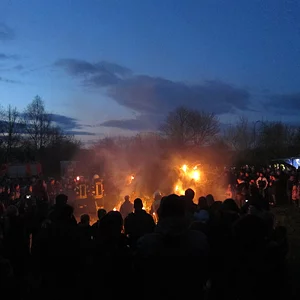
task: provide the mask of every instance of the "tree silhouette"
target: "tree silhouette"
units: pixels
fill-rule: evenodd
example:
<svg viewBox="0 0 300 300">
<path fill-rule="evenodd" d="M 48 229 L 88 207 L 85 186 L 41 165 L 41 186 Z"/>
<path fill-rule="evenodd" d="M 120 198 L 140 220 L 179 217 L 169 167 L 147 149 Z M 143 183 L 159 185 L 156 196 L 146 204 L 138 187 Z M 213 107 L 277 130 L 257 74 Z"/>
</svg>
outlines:
<svg viewBox="0 0 300 300">
<path fill-rule="evenodd" d="M 226 129 L 224 133 L 224 138 L 226 142 L 233 150 L 238 151 L 245 151 L 250 149 L 254 147 L 255 145 L 255 139 L 256 135 L 254 131 L 254 127 L 255 125 L 248 120 L 248 119 L 244 117 L 240 117 L 237 123 L 229 126 L 230 127 Z"/>
<path fill-rule="evenodd" d="M 203 111 L 192 110 L 185 107 L 180 107 L 175 110 L 169 113 L 164 123 L 161 127 L 161 130 L 166 137 L 174 142 L 179 146 L 203 146 L 213 140 L 219 132 L 220 128 L 218 119 L 215 115 L 211 113 L 207 113 Z"/>
<path fill-rule="evenodd" d="M 50 138 L 53 133 L 52 120 L 51 122 L 50 114 L 46 112 L 45 107 L 44 101 L 37 95 L 32 101 L 26 108 L 24 112 L 24 127 L 26 134 L 31 142 L 34 150 L 38 150 L 42 147 L 46 147 L 50 140 Z"/>
<path fill-rule="evenodd" d="M 2 142 L 1 144 L 4 149 L 4 156 L 5 156 L 4 160 L 8 162 L 9 161 L 13 158 L 13 151 L 15 147 L 17 147 L 20 141 L 20 115 L 16 108 L 10 105 L 5 109 L 1 109 L 0 114 L 0 118 L 1 125 L 0 130 L 2 137 Z"/>
</svg>

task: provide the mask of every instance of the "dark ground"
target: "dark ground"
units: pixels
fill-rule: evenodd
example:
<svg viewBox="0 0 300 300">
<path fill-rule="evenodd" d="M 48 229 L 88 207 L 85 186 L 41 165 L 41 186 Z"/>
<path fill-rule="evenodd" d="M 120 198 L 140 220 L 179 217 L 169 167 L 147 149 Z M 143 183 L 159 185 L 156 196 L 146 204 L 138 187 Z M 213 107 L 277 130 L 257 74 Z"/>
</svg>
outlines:
<svg viewBox="0 0 300 300">
<path fill-rule="evenodd" d="M 300 209 L 295 207 L 280 207 L 272 209 L 276 217 L 276 221 L 278 225 L 286 226 L 287 230 L 289 245 L 289 251 L 287 259 L 287 277 L 285 299 L 300 299 Z"/>
</svg>

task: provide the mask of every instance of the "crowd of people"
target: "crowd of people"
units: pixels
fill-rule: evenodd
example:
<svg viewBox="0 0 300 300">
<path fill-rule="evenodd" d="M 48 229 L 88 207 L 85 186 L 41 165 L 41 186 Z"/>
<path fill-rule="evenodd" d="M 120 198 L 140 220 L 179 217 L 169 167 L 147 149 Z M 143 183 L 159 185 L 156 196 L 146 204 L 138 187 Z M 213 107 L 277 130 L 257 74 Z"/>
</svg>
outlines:
<svg viewBox="0 0 300 300">
<path fill-rule="evenodd" d="M 271 166 L 267 168 L 261 168 L 256 170 L 254 167 L 245 166 L 238 170 L 225 170 L 225 181 L 228 185 L 225 194 L 227 198 L 235 198 L 239 203 L 241 205 L 254 193 L 258 190 L 261 198 L 274 206 L 275 205 L 289 204 L 299 207 L 300 193 L 300 169 L 296 170 L 295 168 L 271 168 Z"/>
<path fill-rule="evenodd" d="M 12 191 L 14 197 L 9 196 L 6 189 L 1 189 L 0 194 L 1 205 L 0 214 L 0 282 L 2 294 L 7 295 L 9 299 L 61 298 L 104 297 L 128 297 L 142 299 L 196 298 L 201 299 L 252 299 L 281 298 L 285 283 L 286 261 L 288 246 L 286 228 L 276 225 L 276 220 L 269 207 L 267 199 L 266 186 L 270 187 L 270 178 L 265 171 L 264 177 L 247 179 L 250 172 L 242 170 L 237 179 L 236 194 L 223 201 L 216 201 L 212 195 L 195 199 L 195 192 L 191 189 L 186 190 L 185 195 L 171 195 L 163 196 L 156 192 L 150 214 L 143 209 L 143 201 L 138 198 L 132 203 L 127 195 L 119 211 L 107 211 L 103 208 L 98 209 L 98 221 L 91 225 L 90 216 L 83 214 L 77 223 L 72 206 L 68 202 L 68 196 L 57 191 L 53 206 L 43 182 L 39 179 L 24 192 L 25 197 L 21 197 L 20 186 L 15 185 Z M 280 172 L 278 180 L 284 180 Z M 260 181 L 267 182 L 265 186 L 261 185 Z M 276 194 L 276 203 L 281 202 Z M 251 186 L 252 179 L 256 183 Z"/>
</svg>

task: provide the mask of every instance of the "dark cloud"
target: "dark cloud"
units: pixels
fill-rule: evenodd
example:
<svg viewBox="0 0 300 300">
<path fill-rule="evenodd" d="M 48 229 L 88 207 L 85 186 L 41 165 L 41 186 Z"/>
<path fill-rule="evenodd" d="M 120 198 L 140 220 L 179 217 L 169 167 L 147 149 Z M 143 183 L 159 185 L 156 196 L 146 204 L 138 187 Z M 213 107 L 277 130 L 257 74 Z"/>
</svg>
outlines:
<svg viewBox="0 0 300 300">
<path fill-rule="evenodd" d="M 74 75 L 75 76 L 89 74 L 95 73 L 97 72 L 97 68 L 92 64 L 88 62 L 80 60 L 72 59 L 60 59 L 55 62 L 55 66 L 64 68 L 70 75 Z"/>
<path fill-rule="evenodd" d="M 108 120 L 98 125 L 100 126 L 107 127 L 120 128 L 126 130 L 138 131 L 142 131 L 157 130 L 161 124 L 162 120 L 157 116 L 149 115 L 141 115 L 134 119 L 112 120 Z"/>
<path fill-rule="evenodd" d="M 129 69 L 124 67 L 117 64 L 102 61 L 97 63 L 90 63 L 82 60 L 72 59 L 61 59 L 54 62 L 54 66 L 63 68 L 70 76 L 80 77 L 85 85 L 90 86 L 104 87 L 114 85 L 119 83 L 120 79 L 130 74 L 131 72 Z"/>
<path fill-rule="evenodd" d="M 92 87 L 96 86 L 105 87 L 118 84 L 120 81 L 120 80 L 116 75 L 109 73 L 105 73 L 101 74 L 98 74 L 89 78 L 85 80 L 84 79 L 84 84 L 88 86 L 92 86 Z"/>
<path fill-rule="evenodd" d="M 20 64 L 15 66 L 14 65 L 13 69 L 19 71 L 24 70 L 24 66 Z"/>
<path fill-rule="evenodd" d="M 20 133 L 24 133 L 24 128 L 23 124 L 19 123 L 16 123 L 16 132 Z M 0 128 L 5 128 L 8 124 L 8 122 L 4 120 L 0 120 Z M 2 139 L 2 136 L 1 137 Z"/>
<path fill-rule="evenodd" d="M 0 77 L 0 82 L 8 83 L 15 84 L 19 84 L 20 82 L 15 80 L 7 79 L 9 78 Z"/>
<path fill-rule="evenodd" d="M 265 105 L 265 108 L 269 110 L 274 113 L 282 115 L 282 114 L 289 115 L 299 115 L 300 111 L 300 93 L 294 93 L 292 94 L 283 94 L 273 95 L 269 96 L 268 100 Z"/>
<path fill-rule="evenodd" d="M 116 74 L 123 76 L 130 75 L 132 72 L 129 68 L 122 66 L 118 64 L 113 63 L 104 61 L 101 62 L 95 65 L 101 68 L 101 69 L 111 73 Z"/>
<path fill-rule="evenodd" d="M 47 114 L 47 115 L 51 121 L 61 128 L 61 129 L 65 131 L 72 130 L 79 130 L 87 126 L 80 124 L 79 120 L 75 118 L 70 117 L 63 115 L 51 113 L 49 114 Z M 24 113 L 23 112 L 20 116 L 30 120 L 30 116 L 28 114 Z"/>
<path fill-rule="evenodd" d="M 164 114 L 177 107 L 182 105 L 212 112 L 219 114 L 250 109 L 250 93 L 245 89 L 238 88 L 232 85 L 219 81 L 212 80 L 192 85 L 181 82 L 177 82 L 162 78 L 143 75 L 133 75 L 129 69 L 118 65 L 105 62 L 94 64 L 88 62 L 71 59 L 61 59 L 54 64 L 66 70 L 68 74 L 80 78 L 85 85 L 100 88 L 106 87 L 107 94 L 120 105 L 131 109 L 141 114 Z"/>
<path fill-rule="evenodd" d="M 136 112 L 138 117 L 130 119 L 116 120 L 109 120 L 99 124 L 100 126 L 111 127 L 133 130 L 152 130 L 158 127 L 157 124 L 166 114 L 177 107 L 182 106 L 214 113 L 218 115 L 230 115 L 244 113 L 265 113 L 269 114 L 273 117 L 277 115 L 295 116 L 300 113 L 300 93 L 276 95 L 271 95 L 269 90 L 263 90 L 263 98 L 259 99 L 246 88 L 240 88 L 228 83 L 217 80 L 208 80 L 195 84 L 188 84 L 184 82 L 177 82 L 163 78 L 144 75 L 138 75 L 134 74 L 127 68 L 119 65 L 106 62 L 92 63 L 83 60 L 69 59 L 62 59 L 55 62 L 55 66 L 64 69 L 68 75 L 78 78 L 84 85 L 89 87 L 98 88 L 100 92 L 105 92 L 109 97 L 120 105 Z"/>
<path fill-rule="evenodd" d="M 69 129 L 71 130 L 67 130 L 63 128 L 62 129 L 64 134 L 67 135 L 74 135 L 91 136 L 95 136 L 96 134 L 91 132 L 85 131 L 76 130 L 72 130 L 72 128 Z M 21 123 L 16 123 L 16 125 L 15 129 L 16 133 L 22 134 L 26 133 L 26 131 L 24 125 Z M 5 128 L 7 126 L 7 122 L 5 121 L 0 120 L 0 126 L 1 128 Z M 2 135 L 1 140 L 3 137 Z"/>
<path fill-rule="evenodd" d="M 97 134 L 85 131 L 81 131 L 71 130 L 69 131 L 65 131 L 63 132 L 67 135 L 77 136 L 75 135 L 90 136 L 94 136 Z"/>
<path fill-rule="evenodd" d="M 93 136 L 96 134 L 85 130 L 84 129 L 89 126 L 83 125 L 81 125 L 77 119 L 62 115 L 56 114 L 49 114 L 49 116 L 54 124 L 61 128 L 62 131 L 67 135 L 82 135 Z M 25 132 L 24 126 L 21 122 L 16 124 L 16 131 L 21 134 Z M 0 120 L 0 127 L 5 126 L 6 122 L 7 121 Z M 21 114 L 21 117 L 25 117 L 25 114 Z"/>
<path fill-rule="evenodd" d="M 77 119 L 62 115 L 58 114 L 49 114 L 50 119 L 60 127 L 64 130 L 82 129 L 83 127 L 79 122 Z"/>
<path fill-rule="evenodd" d="M 0 41 L 2 41 L 11 40 L 15 38 L 15 34 L 14 30 L 5 24 L 0 22 Z"/>
<path fill-rule="evenodd" d="M 0 60 L 14 60 L 18 59 L 18 56 L 16 55 L 11 55 L 3 53 L 0 53 Z"/>
<path fill-rule="evenodd" d="M 78 119 L 58 114 L 49 114 L 50 117 L 53 122 L 61 128 L 66 135 L 86 135 L 93 136 L 96 134 L 94 133 L 83 130 L 87 127 L 91 127 L 89 126 L 80 124 Z"/>
<path fill-rule="evenodd" d="M 218 114 L 227 113 L 233 110 L 245 110 L 249 109 L 250 95 L 247 90 L 237 88 L 233 86 L 220 81 L 207 81 L 203 83 L 193 85 L 189 85 L 184 83 L 171 81 L 166 79 L 147 76 L 136 76 L 129 79 L 122 80 L 119 84 L 110 87 L 108 94 L 121 105 L 132 109 L 141 113 L 165 113 L 179 106 L 183 105 L 194 108 L 204 110 Z"/>
</svg>

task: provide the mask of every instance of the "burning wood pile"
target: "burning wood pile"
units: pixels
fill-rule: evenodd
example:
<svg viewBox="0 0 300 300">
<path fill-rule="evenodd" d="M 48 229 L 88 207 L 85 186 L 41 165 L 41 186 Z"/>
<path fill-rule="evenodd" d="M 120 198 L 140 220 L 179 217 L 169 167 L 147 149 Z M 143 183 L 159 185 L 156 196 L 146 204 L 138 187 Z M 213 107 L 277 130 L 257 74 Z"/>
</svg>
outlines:
<svg viewBox="0 0 300 300">
<path fill-rule="evenodd" d="M 178 179 L 175 185 L 174 189 L 174 193 L 181 195 L 183 195 L 186 189 L 188 188 L 192 188 L 196 189 L 201 179 L 201 173 L 199 169 L 199 165 L 192 166 L 192 167 L 185 164 L 184 163 L 179 169 Z"/>
</svg>

